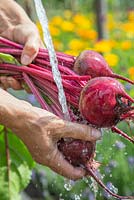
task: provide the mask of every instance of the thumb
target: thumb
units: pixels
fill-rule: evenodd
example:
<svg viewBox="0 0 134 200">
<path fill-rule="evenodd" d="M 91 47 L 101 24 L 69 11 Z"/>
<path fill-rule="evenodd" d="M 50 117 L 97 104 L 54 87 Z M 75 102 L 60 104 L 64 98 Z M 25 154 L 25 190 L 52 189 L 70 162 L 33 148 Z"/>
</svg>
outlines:
<svg viewBox="0 0 134 200">
<path fill-rule="evenodd" d="M 70 137 L 75 139 L 79 139 L 89 141 L 95 141 L 100 139 L 101 137 L 101 131 L 92 127 L 88 125 L 86 125 L 65 121 L 65 125 L 64 128 L 61 128 L 57 129 L 57 135 L 61 137 Z"/>
<path fill-rule="evenodd" d="M 35 37 L 35 35 L 29 35 L 26 42 L 22 52 L 21 58 L 21 62 L 23 65 L 27 65 L 31 63 L 37 55 L 39 50 L 39 48 L 41 45 L 41 39 L 39 37 Z"/>
</svg>

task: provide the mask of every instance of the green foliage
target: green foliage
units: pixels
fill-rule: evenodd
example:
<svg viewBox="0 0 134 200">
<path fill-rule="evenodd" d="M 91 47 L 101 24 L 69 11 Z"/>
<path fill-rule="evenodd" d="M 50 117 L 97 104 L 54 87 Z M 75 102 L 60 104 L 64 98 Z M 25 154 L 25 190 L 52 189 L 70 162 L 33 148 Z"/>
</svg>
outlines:
<svg viewBox="0 0 134 200">
<path fill-rule="evenodd" d="M 0 63 L 7 63 L 20 65 L 20 63 L 12 56 L 10 54 L 0 53 Z"/>
<path fill-rule="evenodd" d="M 28 184 L 31 178 L 31 170 L 34 166 L 34 162 L 30 154 L 23 143 L 8 129 L 2 126 L 0 126 L 0 132 L 1 130 L 0 137 L 0 199 L 3 200 L 19 200 L 19 194 Z"/>
</svg>

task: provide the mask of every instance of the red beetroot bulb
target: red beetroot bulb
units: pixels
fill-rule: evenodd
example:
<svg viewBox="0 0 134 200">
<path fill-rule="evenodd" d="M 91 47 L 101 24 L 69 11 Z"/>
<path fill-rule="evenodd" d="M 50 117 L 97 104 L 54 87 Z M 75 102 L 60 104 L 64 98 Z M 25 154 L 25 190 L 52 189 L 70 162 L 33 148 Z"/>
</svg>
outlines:
<svg viewBox="0 0 134 200">
<path fill-rule="evenodd" d="M 76 139 L 77 140 L 71 139 L 66 139 L 68 140 L 61 139 L 59 143 L 58 141 L 58 147 L 61 152 L 62 150 L 62 152 L 67 160 L 74 166 L 83 166 L 88 162 L 89 162 L 93 161 L 95 150 L 95 142 L 84 141 Z"/>
<path fill-rule="evenodd" d="M 96 144 L 95 142 L 83 141 L 82 140 L 67 138 L 69 139 L 62 139 L 58 141 L 58 148 L 63 154 L 66 160 L 70 162 L 73 166 L 79 167 L 83 167 L 86 171 L 89 176 L 93 177 L 100 186 L 111 195 L 117 198 L 122 199 L 133 199 L 134 197 L 132 196 L 121 196 L 117 194 L 114 193 L 106 187 L 102 181 L 98 178 L 96 174 L 96 170 L 99 166 L 100 164 L 94 160 L 95 152 L 95 148 Z"/>
<path fill-rule="evenodd" d="M 129 80 L 129 79 L 117 74 L 113 73 L 112 69 L 109 66 L 106 61 L 101 54 L 97 53 L 96 51 L 88 50 L 84 50 L 84 51 L 80 53 L 80 54 L 76 59 L 73 69 L 77 74 L 82 75 L 89 75 L 93 78 L 95 77 L 99 77 L 104 76 L 111 77 L 123 80 L 128 82 L 132 84 L 134 84 L 134 81 Z"/>
<path fill-rule="evenodd" d="M 134 102 L 134 101 L 125 91 L 121 83 L 114 79 L 109 77 L 101 77 L 97 78 L 94 78 L 90 80 L 89 81 L 82 90 L 81 93 L 79 103 L 79 108 L 81 113 L 86 120 L 91 124 L 99 128 L 106 127 L 110 127 L 117 124 L 121 119 L 121 116 L 129 111 L 133 109 L 134 108 L 130 106 L 130 102 Z"/>
</svg>

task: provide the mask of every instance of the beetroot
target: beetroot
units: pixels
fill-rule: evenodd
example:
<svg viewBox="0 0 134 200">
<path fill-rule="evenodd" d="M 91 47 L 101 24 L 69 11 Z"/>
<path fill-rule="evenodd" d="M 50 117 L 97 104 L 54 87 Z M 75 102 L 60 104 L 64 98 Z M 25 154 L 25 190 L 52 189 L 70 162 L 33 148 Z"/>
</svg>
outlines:
<svg viewBox="0 0 134 200">
<path fill-rule="evenodd" d="M 62 152 L 67 160 L 74 166 L 80 166 L 88 162 L 92 162 L 94 157 L 95 147 L 95 141 L 94 143 L 92 142 L 78 140 L 70 139 L 65 140 L 61 139 L 58 143 L 58 147 L 61 152 L 62 150 Z"/>
<path fill-rule="evenodd" d="M 130 97 L 127 94 L 124 90 L 122 85 L 118 81 L 113 78 L 121 78 L 122 80 L 126 80 L 131 83 L 133 82 L 112 72 L 101 55 L 93 56 L 93 63 L 97 64 L 93 65 L 89 68 L 88 67 L 80 69 L 86 69 L 83 76 L 78 75 L 72 70 L 76 58 L 59 52 L 57 52 L 57 56 L 59 65 L 58 65 L 60 72 L 70 114 L 71 121 L 79 121 L 79 123 L 83 123 L 83 119 L 81 113 L 84 117 L 84 123 L 89 123 L 93 126 L 98 127 L 106 127 L 111 128 L 112 131 L 116 132 L 129 140 L 129 141 L 134 142 L 134 140 L 115 126 L 120 120 L 128 119 L 134 117 L 131 104 L 134 100 Z M 19 80 L 26 83 L 28 85 L 40 104 L 42 108 L 54 113 L 63 119 L 63 114 L 58 99 L 58 91 L 54 81 L 49 60 L 49 56 L 47 50 L 41 48 L 36 59 L 35 58 L 34 63 L 27 66 L 18 66 L 17 63 L 12 64 L 1 60 L 0 67 L 0 73 L 4 75 L 10 75 Z M 115 194 L 106 187 L 96 175 L 97 162 L 94 161 L 95 149 L 95 142 L 91 142 L 69 139 L 61 139 L 57 144 L 59 149 L 70 163 L 75 166 L 81 166 L 86 170 L 88 175 L 92 176 L 107 192 L 115 197 L 123 199 L 134 199 L 134 197 L 122 197 Z M 11 54 L 19 61 L 22 52 L 23 46 L 0 37 L 0 52 Z M 84 59 L 81 63 L 89 63 L 89 60 Z M 100 77 L 101 76 L 111 76 L 112 78 L 108 77 Z M 79 62 L 77 58 L 76 63 Z M 100 78 L 93 78 L 99 76 Z"/>
<path fill-rule="evenodd" d="M 63 154 L 66 160 L 70 162 L 73 166 L 82 167 L 86 170 L 87 174 L 87 175 L 92 176 L 101 187 L 111 195 L 117 198 L 122 199 L 134 199 L 134 196 L 120 196 L 116 194 L 109 190 L 97 176 L 96 174 L 96 170 L 98 166 L 98 164 L 95 160 L 94 162 L 95 150 L 95 142 L 89 142 L 75 139 L 68 138 L 70 139 L 62 139 L 57 143 L 58 147 L 58 148 Z"/>
<path fill-rule="evenodd" d="M 80 75 L 89 75 L 93 78 L 95 77 L 99 77 L 104 76 L 111 77 L 123 80 L 128 82 L 132 84 L 134 84 L 134 81 L 132 81 L 124 77 L 117 74 L 113 73 L 109 66 L 105 60 L 102 55 L 94 51 L 90 50 L 85 50 L 77 57 L 75 62 L 74 64 L 74 68 L 73 68 L 76 73 Z"/>
<path fill-rule="evenodd" d="M 94 78 L 89 81 L 82 90 L 79 103 L 79 108 L 81 113 L 88 122 L 98 128 L 106 127 L 110 127 L 117 124 L 121 119 L 122 114 L 126 113 L 132 109 L 134 108 L 129 105 L 130 103 L 128 102 L 134 102 L 134 101 L 125 91 L 122 85 L 116 80 L 112 78 L 108 77 L 101 77 L 99 78 Z"/>
</svg>

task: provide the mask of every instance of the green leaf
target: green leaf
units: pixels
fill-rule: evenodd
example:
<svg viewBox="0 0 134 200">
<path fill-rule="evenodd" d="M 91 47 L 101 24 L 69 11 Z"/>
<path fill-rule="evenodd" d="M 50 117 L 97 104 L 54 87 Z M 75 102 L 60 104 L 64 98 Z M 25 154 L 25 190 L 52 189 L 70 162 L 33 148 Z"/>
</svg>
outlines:
<svg viewBox="0 0 134 200">
<path fill-rule="evenodd" d="M 31 170 L 34 166 L 34 162 L 30 154 L 25 146 L 20 139 L 15 136 L 9 129 L 4 128 L 1 134 L 0 135 L 0 200 L 19 200 L 19 194 L 28 184 L 31 178 Z M 8 155 L 7 157 L 8 153 L 9 151 L 9 157 Z"/>
<path fill-rule="evenodd" d="M 21 65 L 12 55 L 3 53 L 0 53 L 0 63 L 8 63 L 12 64 Z"/>
</svg>

